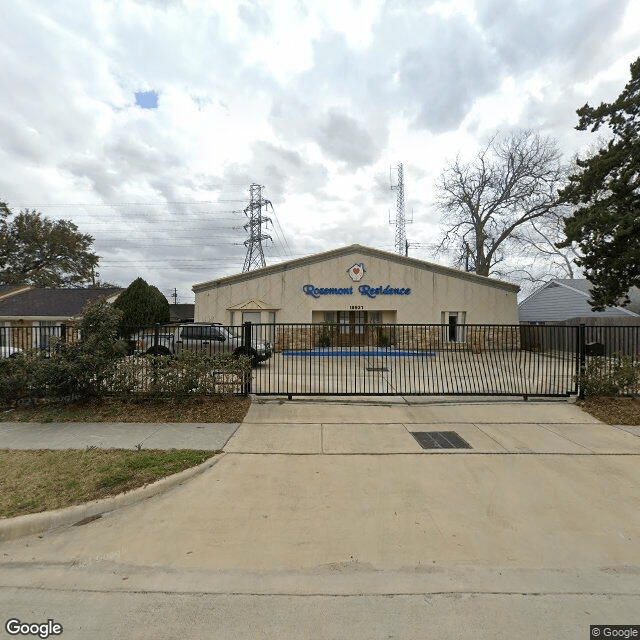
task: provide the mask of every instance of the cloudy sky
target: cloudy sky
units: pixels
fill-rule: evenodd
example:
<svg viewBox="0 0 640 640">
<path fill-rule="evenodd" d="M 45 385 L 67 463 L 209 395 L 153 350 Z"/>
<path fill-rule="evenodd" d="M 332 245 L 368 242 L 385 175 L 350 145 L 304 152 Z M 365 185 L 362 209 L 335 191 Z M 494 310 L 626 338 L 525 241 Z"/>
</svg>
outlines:
<svg viewBox="0 0 640 640">
<path fill-rule="evenodd" d="M 0 14 L 3 36 L 0 42 L 0 196 L 12 209 L 35 208 L 50 217 L 70 219 L 95 238 L 102 280 L 126 286 L 139 275 L 170 296 L 176 288 L 179 302 L 193 301 L 192 284 L 243 270 L 246 215 L 250 183 L 264 185 L 263 196 L 273 203 L 265 251 L 268 264 L 357 242 L 393 252 L 395 197 L 389 182 L 403 162 L 407 212 L 415 221 L 406 228 L 412 256 L 434 261 L 429 245 L 438 238 L 439 217 L 433 205 L 434 183 L 449 159 L 474 153 L 493 133 L 528 127 L 557 138 L 567 158 L 594 143 L 591 135 L 574 131 L 577 107 L 614 99 L 629 79 L 629 64 L 640 56 L 640 0 L 282 0 L 1 0 Z"/>
</svg>

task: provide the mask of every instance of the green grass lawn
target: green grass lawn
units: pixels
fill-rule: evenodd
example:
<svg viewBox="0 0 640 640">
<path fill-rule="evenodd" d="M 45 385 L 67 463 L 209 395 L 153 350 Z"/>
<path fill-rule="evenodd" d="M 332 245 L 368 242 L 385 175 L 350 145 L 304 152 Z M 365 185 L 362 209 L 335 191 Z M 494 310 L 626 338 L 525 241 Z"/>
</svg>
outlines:
<svg viewBox="0 0 640 640">
<path fill-rule="evenodd" d="M 71 450 L 0 450 L 0 518 L 12 517 L 75 505 L 128 491 L 202 463 L 220 452 L 195 450 L 146 450 L 90 449 L 85 451 Z"/>
</svg>

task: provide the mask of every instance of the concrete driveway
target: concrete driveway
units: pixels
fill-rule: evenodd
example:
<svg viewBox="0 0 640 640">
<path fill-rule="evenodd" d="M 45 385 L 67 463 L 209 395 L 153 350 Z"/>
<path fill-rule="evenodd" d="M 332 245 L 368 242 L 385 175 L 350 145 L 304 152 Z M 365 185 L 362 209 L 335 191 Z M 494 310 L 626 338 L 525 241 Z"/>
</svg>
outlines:
<svg viewBox="0 0 640 640">
<path fill-rule="evenodd" d="M 224 457 L 209 470 L 168 492 L 87 523 L 1 544 L 0 604 L 6 616 L 31 621 L 54 619 L 64 625 L 64 637 L 193 638 L 589 638 L 589 624 L 640 623 L 640 438 L 632 432 L 601 424 L 566 402 L 365 403 L 255 401 L 246 419 L 226 445 Z M 422 451 L 412 431 L 458 431 L 474 448 L 447 453 Z"/>
</svg>

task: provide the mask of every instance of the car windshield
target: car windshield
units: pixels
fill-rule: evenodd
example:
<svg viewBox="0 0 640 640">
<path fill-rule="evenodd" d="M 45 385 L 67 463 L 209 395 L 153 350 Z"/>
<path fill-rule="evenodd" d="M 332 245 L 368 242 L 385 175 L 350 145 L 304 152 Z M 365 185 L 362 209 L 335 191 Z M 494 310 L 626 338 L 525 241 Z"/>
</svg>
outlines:
<svg viewBox="0 0 640 640">
<path fill-rule="evenodd" d="M 228 340 L 236 337 L 221 325 L 195 325 L 195 324 L 182 327 L 180 336 L 184 339 L 196 339 L 201 340 L 218 339 L 220 338 Z"/>
</svg>

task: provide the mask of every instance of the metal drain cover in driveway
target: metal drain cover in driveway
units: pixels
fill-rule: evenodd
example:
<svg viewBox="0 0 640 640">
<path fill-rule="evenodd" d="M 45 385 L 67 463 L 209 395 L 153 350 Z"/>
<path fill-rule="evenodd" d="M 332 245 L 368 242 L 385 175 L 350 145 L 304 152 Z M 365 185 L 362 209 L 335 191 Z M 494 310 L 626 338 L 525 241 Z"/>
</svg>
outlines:
<svg viewBox="0 0 640 640">
<path fill-rule="evenodd" d="M 472 449 L 471 445 L 455 432 L 451 431 L 436 431 L 432 432 L 411 432 L 414 437 L 423 449 Z"/>
</svg>

